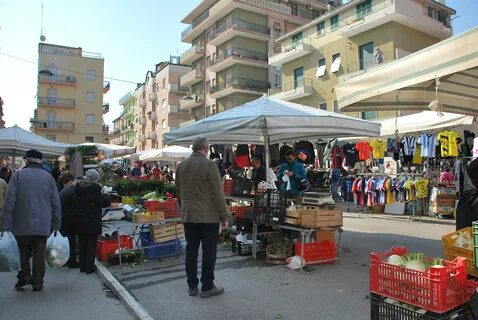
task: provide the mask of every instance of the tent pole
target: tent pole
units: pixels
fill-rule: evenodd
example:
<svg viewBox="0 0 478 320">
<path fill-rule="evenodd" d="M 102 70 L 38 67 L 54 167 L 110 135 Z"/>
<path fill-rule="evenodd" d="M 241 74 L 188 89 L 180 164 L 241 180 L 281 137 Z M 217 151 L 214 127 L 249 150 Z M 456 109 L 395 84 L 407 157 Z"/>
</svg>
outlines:
<svg viewBox="0 0 478 320">
<path fill-rule="evenodd" d="M 268 171 L 270 166 L 270 162 L 269 143 L 269 137 L 267 127 L 266 119 L 264 119 L 264 127 L 263 131 L 264 135 L 264 139 L 265 157 L 265 163 L 266 171 Z"/>
</svg>

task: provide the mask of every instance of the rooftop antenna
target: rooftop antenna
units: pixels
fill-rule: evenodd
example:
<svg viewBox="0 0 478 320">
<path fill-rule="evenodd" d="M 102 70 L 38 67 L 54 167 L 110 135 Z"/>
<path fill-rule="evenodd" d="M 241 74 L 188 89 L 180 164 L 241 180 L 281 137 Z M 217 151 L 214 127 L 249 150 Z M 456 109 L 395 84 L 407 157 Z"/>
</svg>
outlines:
<svg viewBox="0 0 478 320">
<path fill-rule="evenodd" d="M 46 38 L 43 33 L 43 10 L 44 6 L 42 2 L 41 7 L 41 33 L 40 40 L 41 42 L 45 42 Z"/>
</svg>

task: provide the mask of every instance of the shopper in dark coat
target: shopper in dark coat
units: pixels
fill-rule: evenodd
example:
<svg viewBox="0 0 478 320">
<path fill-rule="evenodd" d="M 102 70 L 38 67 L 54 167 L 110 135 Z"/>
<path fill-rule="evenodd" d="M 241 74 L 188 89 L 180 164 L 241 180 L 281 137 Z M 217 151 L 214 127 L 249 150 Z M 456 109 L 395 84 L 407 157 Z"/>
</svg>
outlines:
<svg viewBox="0 0 478 320">
<path fill-rule="evenodd" d="M 464 186 L 462 195 L 458 203 L 456 213 L 456 230 L 472 226 L 472 222 L 478 220 L 478 158 L 469 163 L 465 177 L 464 182 Z"/>
<path fill-rule="evenodd" d="M 102 188 L 97 182 L 99 179 L 99 174 L 95 169 L 91 169 L 86 172 L 86 180 L 79 181 L 74 185 L 73 206 L 72 205 L 73 213 L 71 217 L 72 230 L 78 234 L 79 240 L 80 271 L 89 274 L 94 272 L 94 262 L 96 250 L 96 244 L 97 236 L 102 233 L 102 226 L 101 222 L 102 214 L 102 209 L 111 206 L 111 200 L 108 195 L 102 193 Z"/>
</svg>

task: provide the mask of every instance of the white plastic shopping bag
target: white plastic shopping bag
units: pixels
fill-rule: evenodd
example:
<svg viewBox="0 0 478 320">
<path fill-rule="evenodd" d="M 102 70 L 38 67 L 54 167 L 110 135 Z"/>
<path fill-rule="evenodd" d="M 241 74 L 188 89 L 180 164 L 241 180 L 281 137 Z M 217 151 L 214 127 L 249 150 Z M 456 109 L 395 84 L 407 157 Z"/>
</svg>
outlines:
<svg viewBox="0 0 478 320">
<path fill-rule="evenodd" d="M 69 258 L 70 250 L 68 239 L 67 237 L 63 237 L 59 231 L 54 231 L 50 236 L 47 241 L 46 252 L 46 260 L 48 265 L 53 268 L 59 268 L 65 265 Z"/>
<path fill-rule="evenodd" d="M 0 232 L 0 272 L 7 272 L 18 271 L 20 268 L 20 254 L 17 242 L 14 236 L 11 232 Z"/>
</svg>

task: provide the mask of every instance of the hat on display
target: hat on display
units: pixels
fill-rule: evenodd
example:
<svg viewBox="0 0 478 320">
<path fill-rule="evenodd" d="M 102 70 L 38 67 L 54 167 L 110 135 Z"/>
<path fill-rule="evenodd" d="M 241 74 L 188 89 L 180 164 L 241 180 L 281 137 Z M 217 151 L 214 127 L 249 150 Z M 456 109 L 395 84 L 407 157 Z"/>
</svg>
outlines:
<svg viewBox="0 0 478 320">
<path fill-rule="evenodd" d="M 22 159 L 34 159 L 43 160 L 43 154 L 39 151 L 33 149 L 26 151 L 26 156 Z"/>
<path fill-rule="evenodd" d="M 86 172 L 85 176 L 86 180 L 95 181 L 93 182 L 98 182 L 100 177 L 99 172 L 94 169 L 90 169 Z"/>
</svg>

